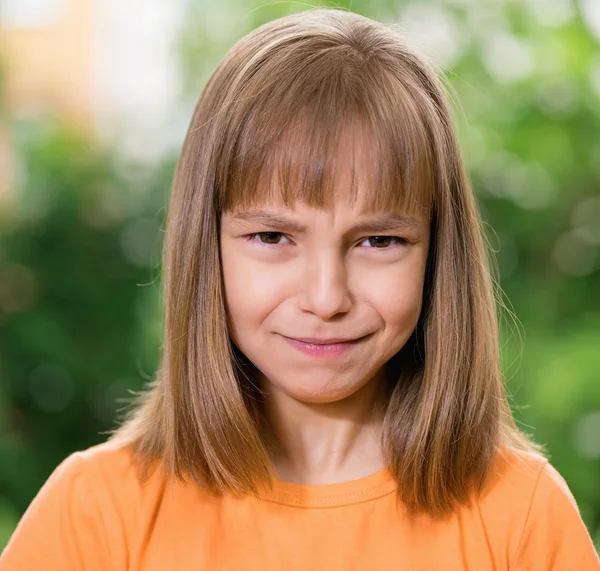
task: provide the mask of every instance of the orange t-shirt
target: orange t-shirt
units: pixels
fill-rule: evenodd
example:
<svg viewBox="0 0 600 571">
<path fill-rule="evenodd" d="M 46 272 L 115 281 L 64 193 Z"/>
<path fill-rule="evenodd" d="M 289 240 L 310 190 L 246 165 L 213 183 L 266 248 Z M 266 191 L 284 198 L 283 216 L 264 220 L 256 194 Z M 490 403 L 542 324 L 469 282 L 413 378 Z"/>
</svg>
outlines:
<svg viewBox="0 0 600 571">
<path fill-rule="evenodd" d="M 0 571 L 225 571 L 400 571 L 599 571 L 600 561 L 574 499 L 563 478 L 548 461 L 534 454 L 502 449 L 484 494 L 468 508 L 460 508 L 447 520 L 435 522 L 423 515 L 411 521 L 395 506 L 395 481 L 386 469 L 359 479 L 337 484 L 303 485 L 276 480 L 273 492 L 262 497 L 213 497 L 194 483 L 177 484 L 171 489 L 163 471 L 155 471 L 143 486 L 137 479 L 130 452 L 108 441 L 68 456 L 53 472 L 22 517 L 0 559 Z"/>
</svg>

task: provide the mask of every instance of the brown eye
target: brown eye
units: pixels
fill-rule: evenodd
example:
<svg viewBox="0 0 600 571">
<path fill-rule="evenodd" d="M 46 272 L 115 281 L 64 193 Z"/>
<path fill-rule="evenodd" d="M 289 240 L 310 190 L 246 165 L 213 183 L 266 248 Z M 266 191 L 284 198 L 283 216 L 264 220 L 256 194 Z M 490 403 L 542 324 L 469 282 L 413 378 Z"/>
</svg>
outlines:
<svg viewBox="0 0 600 571">
<path fill-rule="evenodd" d="M 372 246 L 380 247 L 388 247 L 391 239 L 391 237 L 383 236 L 374 236 L 369 238 L 368 239 Z"/>
<path fill-rule="evenodd" d="M 280 239 L 284 234 L 280 232 L 257 232 L 259 233 L 254 233 L 247 236 L 247 240 L 251 242 L 256 242 L 260 245 L 268 247 L 271 246 L 276 246 L 280 245 Z M 264 237 L 265 239 L 260 238 Z"/>
<path fill-rule="evenodd" d="M 372 236 L 365 239 L 370 243 L 373 248 L 378 249 L 391 249 L 390 247 L 395 241 L 397 245 L 402 245 L 408 243 L 404 238 L 393 236 Z"/>
<path fill-rule="evenodd" d="M 272 243 L 277 243 L 279 238 L 281 237 L 281 233 L 277 232 L 260 232 L 262 233 L 257 233 L 258 236 L 264 236 L 266 237 L 266 241 L 264 240 L 260 240 L 263 242 L 271 244 Z"/>
</svg>

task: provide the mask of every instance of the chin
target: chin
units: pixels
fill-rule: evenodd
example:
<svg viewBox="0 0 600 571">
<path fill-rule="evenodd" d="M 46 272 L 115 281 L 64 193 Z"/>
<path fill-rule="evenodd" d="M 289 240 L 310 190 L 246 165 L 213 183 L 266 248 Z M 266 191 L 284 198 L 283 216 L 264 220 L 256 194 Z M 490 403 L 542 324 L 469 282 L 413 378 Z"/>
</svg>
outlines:
<svg viewBox="0 0 600 571">
<path fill-rule="evenodd" d="M 356 392 L 360 387 L 349 386 L 315 387 L 313 383 L 313 386 L 291 386 L 279 387 L 283 390 L 293 399 L 308 404 L 327 404 L 343 400 Z"/>
</svg>

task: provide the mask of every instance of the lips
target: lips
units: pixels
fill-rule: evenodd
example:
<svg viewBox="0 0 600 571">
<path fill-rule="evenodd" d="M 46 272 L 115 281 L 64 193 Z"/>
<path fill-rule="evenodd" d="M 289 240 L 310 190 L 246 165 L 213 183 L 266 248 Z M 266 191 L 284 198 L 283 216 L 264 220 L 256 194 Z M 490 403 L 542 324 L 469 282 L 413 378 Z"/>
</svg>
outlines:
<svg viewBox="0 0 600 571">
<path fill-rule="evenodd" d="M 323 339 L 308 337 L 291 337 L 283 336 L 289 339 L 305 343 L 316 345 L 327 345 L 345 343 L 353 343 L 359 341 L 363 337 L 355 338 L 341 338 L 339 337 Z"/>
<path fill-rule="evenodd" d="M 318 359 L 323 359 L 327 360 L 340 358 L 354 349 L 359 346 L 360 339 L 354 339 L 350 341 L 340 342 L 324 343 L 316 344 L 318 343 L 307 342 L 285 336 L 281 336 L 284 341 L 290 346 L 299 352 L 311 358 Z"/>
</svg>

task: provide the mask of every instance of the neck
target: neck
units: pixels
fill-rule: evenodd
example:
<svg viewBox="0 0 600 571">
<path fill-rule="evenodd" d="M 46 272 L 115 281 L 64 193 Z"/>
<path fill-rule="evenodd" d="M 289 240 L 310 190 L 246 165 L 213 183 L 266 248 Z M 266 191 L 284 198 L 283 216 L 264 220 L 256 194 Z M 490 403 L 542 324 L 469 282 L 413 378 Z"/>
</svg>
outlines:
<svg viewBox="0 0 600 571">
<path fill-rule="evenodd" d="M 385 467 L 381 444 L 382 429 L 385 406 L 383 399 L 382 372 L 379 375 L 353 394 L 339 401 L 324 403 L 307 403 L 294 398 L 262 377 L 260 381 L 265 390 L 265 418 L 272 446 L 270 452 L 274 468 L 278 478 L 285 481 L 309 484 L 334 483 L 352 480 L 371 474 Z"/>
</svg>

